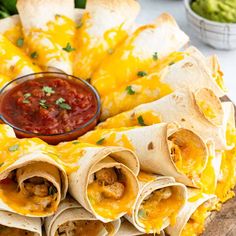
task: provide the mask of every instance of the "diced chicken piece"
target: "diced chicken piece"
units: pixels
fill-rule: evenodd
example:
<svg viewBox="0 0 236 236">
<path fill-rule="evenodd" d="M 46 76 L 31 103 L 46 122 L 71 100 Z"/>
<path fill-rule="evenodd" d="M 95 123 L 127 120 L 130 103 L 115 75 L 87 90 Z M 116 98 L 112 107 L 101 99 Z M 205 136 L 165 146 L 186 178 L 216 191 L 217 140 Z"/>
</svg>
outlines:
<svg viewBox="0 0 236 236">
<path fill-rule="evenodd" d="M 44 197 L 48 195 L 48 186 L 44 184 L 40 184 L 36 185 L 32 183 L 24 183 L 24 187 L 26 191 L 27 191 L 29 195 L 35 195 L 40 197 Z"/>
<path fill-rule="evenodd" d="M 125 187 L 122 183 L 116 182 L 115 183 L 103 187 L 103 196 L 107 198 L 108 198 L 117 199 L 115 200 L 121 199 L 124 194 L 125 188 Z"/>
<path fill-rule="evenodd" d="M 98 181 L 104 183 L 106 185 L 110 185 L 116 182 L 117 180 L 117 175 L 114 169 L 115 168 L 105 168 L 97 172 L 96 173 L 96 177 Z"/>
<path fill-rule="evenodd" d="M 172 193 L 172 192 L 171 188 L 167 187 L 163 189 L 162 190 L 162 199 L 167 199 L 171 197 Z"/>
</svg>

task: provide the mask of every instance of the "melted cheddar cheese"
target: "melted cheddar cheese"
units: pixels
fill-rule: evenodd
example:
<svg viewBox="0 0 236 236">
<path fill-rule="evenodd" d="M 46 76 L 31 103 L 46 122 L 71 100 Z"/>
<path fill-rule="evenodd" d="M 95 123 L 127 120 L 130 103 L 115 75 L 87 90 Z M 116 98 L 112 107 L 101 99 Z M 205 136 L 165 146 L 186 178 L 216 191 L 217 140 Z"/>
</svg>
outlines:
<svg viewBox="0 0 236 236">
<path fill-rule="evenodd" d="M 176 187 L 166 187 L 171 191 L 171 195 L 167 197 L 163 196 L 166 193 L 162 191 L 166 189 L 165 188 L 161 190 L 156 190 L 148 199 L 143 202 L 139 210 L 139 221 L 144 225 L 145 229 L 145 230 L 148 234 L 150 231 L 154 231 L 156 233 L 160 233 L 161 228 L 165 220 L 167 219 L 169 220 L 171 225 L 174 225 L 176 222 L 176 215 L 177 217 L 179 211 L 183 205 L 184 203 L 184 199 L 180 196 L 175 188 Z"/>
<path fill-rule="evenodd" d="M 111 54 L 112 54 L 118 44 L 124 40 L 128 36 L 127 32 L 123 28 L 123 24 L 118 25 L 105 31 L 102 35 L 97 35 L 90 31 L 96 30 L 92 24 L 90 13 L 86 12 L 83 16 L 79 25 L 77 28 L 76 35 L 75 45 L 76 49 L 76 54 L 74 62 L 74 74 L 78 77 L 83 79 L 87 79 L 91 78 L 92 74 L 97 68 L 103 60 Z"/>
<path fill-rule="evenodd" d="M 117 129 L 115 130 L 98 130 L 92 131 L 81 137 L 78 139 L 82 142 L 85 142 L 93 144 L 97 144 L 105 146 L 119 146 L 124 147 L 128 149 L 134 150 L 135 149 L 128 137 L 127 135 L 123 134 L 119 135 L 119 131 L 127 130 L 125 129 Z"/>
<path fill-rule="evenodd" d="M 47 66 L 57 67 L 58 65 L 58 69 L 62 70 L 69 73 L 72 73 L 72 67 L 71 63 L 73 57 L 74 45 L 74 41 L 75 23 L 70 19 L 66 17 L 60 15 L 56 15 L 54 21 L 50 22 L 46 25 L 45 29 L 32 29 L 29 33 L 25 34 L 25 42 L 28 54 L 33 58 L 34 62 L 43 67 L 49 67 Z M 69 45 L 68 49 L 65 48 Z"/>
<path fill-rule="evenodd" d="M 11 79 L 13 79 L 21 75 L 23 75 L 33 73 L 40 72 L 40 70 L 37 66 L 33 65 L 32 61 L 18 48 L 10 42 L 7 38 L 2 35 L 0 35 L 0 61 L 1 59 L 0 73 L 10 78 Z"/>
<path fill-rule="evenodd" d="M 107 129 L 125 127 L 129 127 L 140 126 L 139 119 L 137 118 L 142 117 L 143 120 L 145 125 L 150 125 L 157 124 L 161 122 L 161 116 L 155 113 L 150 110 L 145 110 L 147 111 L 133 112 L 125 112 L 117 115 L 108 119 L 104 122 L 97 126 L 97 129 Z"/>
<path fill-rule="evenodd" d="M 142 182 L 147 182 L 154 181 L 157 177 L 154 175 L 149 173 L 143 172 L 145 171 L 140 171 L 139 175 L 138 176 L 138 180 Z"/>
<path fill-rule="evenodd" d="M 11 79 L 6 76 L 2 75 L 0 75 L 0 89 L 2 89 L 5 85 L 11 81 Z"/>
<path fill-rule="evenodd" d="M 104 218 L 113 220 L 126 213 L 130 214 L 132 210 L 133 206 L 136 196 L 136 194 L 133 189 L 132 182 L 125 174 L 123 177 L 123 182 L 125 187 L 123 196 L 119 199 L 109 198 L 103 196 L 104 186 L 100 184 L 96 181 L 94 181 L 88 185 L 87 190 L 87 192 L 88 198 L 95 212 L 99 215 Z"/>
<path fill-rule="evenodd" d="M 22 26 L 19 24 L 18 24 L 13 27 L 4 32 L 4 34 L 2 34 L 14 44 L 17 45 L 18 38 L 19 40 L 20 38 L 23 39 L 23 37 Z"/>
<path fill-rule="evenodd" d="M 185 226 L 181 234 L 181 236 L 197 236 L 203 233 L 205 221 L 208 216 L 211 209 L 211 207 L 207 206 L 204 204 L 202 204 L 192 215 L 191 217 Z"/>
</svg>

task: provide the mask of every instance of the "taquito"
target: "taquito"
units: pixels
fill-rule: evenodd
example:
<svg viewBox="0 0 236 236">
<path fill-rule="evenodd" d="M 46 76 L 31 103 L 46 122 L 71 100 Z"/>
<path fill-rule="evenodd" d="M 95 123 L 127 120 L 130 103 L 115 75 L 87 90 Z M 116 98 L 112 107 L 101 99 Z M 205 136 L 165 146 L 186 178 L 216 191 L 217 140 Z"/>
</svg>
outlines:
<svg viewBox="0 0 236 236">
<path fill-rule="evenodd" d="M 131 150 L 119 147 L 101 147 L 88 144 L 79 143 L 78 141 L 73 141 L 75 142 L 62 143 L 57 146 L 58 151 L 61 155 L 61 159 L 75 167 L 68 173 L 69 177 L 69 192 L 73 198 L 77 200 L 84 208 L 90 212 L 99 220 L 105 223 L 116 220 L 127 213 L 132 211 L 133 205 L 139 190 L 137 179 L 136 177 L 139 171 L 139 163 L 137 157 Z"/>
<path fill-rule="evenodd" d="M 163 60 L 159 62 L 158 66 L 153 68 L 147 75 L 133 81 L 125 83 L 114 91 L 101 97 L 102 103 L 102 113 L 101 120 L 102 120 L 133 108 L 141 104 L 151 102 L 161 98 L 175 91 L 184 90 L 186 89 L 195 92 L 199 89 L 204 88 L 209 88 L 219 97 L 225 95 L 225 91 L 222 87 L 222 82 L 218 83 L 218 79 L 212 76 L 217 72 L 212 72 L 212 66 L 208 65 L 207 59 L 195 48 L 191 47 L 184 52 L 177 52 L 173 53 Z"/>
<path fill-rule="evenodd" d="M 29 54 L 35 63 L 47 70 L 57 69 L 69 74 L 72 74 L 72 56 L 74 49 L 74 36 L 75 32 L 74 11 L 74 0 L 20 0 L 17 3 L 17 7 L 22 24 L 24 36 L 24 40 Z"/>
<path fill-rule="evenodd" d="M 140 163 L 141 169 L 152 173 L 173 176 L 177 181 L 190 186 L 199 186 L 199 182 L 200 176 L 206 165 L 208 160 L 207 147 L 200 137 L 191 131 L 186 129 L 180 128 L 175 124 L 160 123 L 152 126 L 131 128 L 127 129 L 119 129 L 103 130 L 99 129 L 90 132 L 79 138 L 80 141 L 95 144 L 100 141 L 100 145 L 111 146 L 120 146 L 132 149 L 138 156 Z"/>
<path fill-rule="evenodd" d="M 104 59 L 105 61 L 107 57 L 115 51 L 117 46 L 127 38 L 129 31 L 139 12 L 140 7 L 137 1 L 133 0 L 102 0 L 98 1 L 94 0 L 88 0 L 87 3 L 85 12 L 83 14 L 82 19 L 78 22 L 77 27 L 75 43 L 76 53 L 74 61 L 74 74 L 80 78 L 85 79 L 91 78 L 92 74 L 97 68 Z"/>
<path fill-rule="evenodd" d="M 22 215 L 34 217 L 43 217 L 51 215 L 56 211 L 60 201 L 65 197 L 68 187 L 68 181 L 66 172 L 63 166 L 59 164 L 57 155 L 54 151 L 54 148 L 49 146 L 39 139 L 17 139 L 4 136 L 1 140 L 0 161 L 1 165 L 0 170 L 0 208 L 9 211 Z"/>
<path fill-rule="evenodd" d="M 211 195 L 203 194 L 197 190 L 188 189 L 189 198 L 183 209 L 178 213 L 176 224 L 173 226 L 169 226 L 166 231 L 172 236 L 187 236 L 198 235 L 202 234 L 204 230 L 204 226 L 206 222 L 207 218 L 211 213 L 211 212 L 215 207 L 215 205 L 217 201 L 217 199 L 215 195 Z"/>
<path fill-rule="evenodd" d="M 157 18 L 153 23 L 139 27 L 136 31 L 117 48 L 113 54 L 106 58 L 95 73 L 93 75 L 91 81 L 92 85 L 96 87 L 102 97 L 103 96 L 114 91 L 123 84 L 134 80 L 145 75 L 147 70 L 158 64 L 160 59 L 162 59 L 171 53 L 177 51 L 188 42 L 188 38 L 183 31 L 180 30 L 173 17 L 166 13 L 164 13 Z"/>
<path fill-rule="evenodd" d="M 18 214 L 13 213 L 1 210 L 0 211 L 0 235 L 3 236 L 42 236 L 41 222 L 41 218 L 32 218 L 18 215 Z"/>
<path fill-rule="evenodd" d="M 68 236 L 75 236 L 79 235 L 82 236 L 90 235 L 97 236 L 102 236 L 115 235 L 118 230 L 120 226 L 120 219 L 113 222 L 107 223 L 103 223 L 95 218 L 92 214 L 85 210 L 84 208 L 71 198 L 67 198 L 67 199 L 61 202 L 59 206 L 58 210 L 53 216 L 46 218 L 45 222 L 45 226 L 46 232 L 48 236 L 57 236 L 61 235 Z"/>
<path fill-rule="evenodd" d="M 169 225 L 174 225 L 176 221 L 176 218 L 179 212 L 185 204 L 187 199 L 187 188 L 182 184 L 175 182 L 173 178 L 165 176 L 153 176 L 146 173 L 141 172 L 138 177 L 140 185 L 140 192 L 137 198 L 134 209 L 131 216 L 126 214 L 126 218 L 133 223 L 136 228 L 140 231 L 144 233 L 159 233 Z"/>
<path fill-rule="evenodd" d="M 219 99 L 210 89 L 201 89 L 195 92 L 185 91 L 177 91 L 158 100 L 151 103 L 143 104 L 129 111 L 117 115 L 108 119 L 104 122 L 98 125 L 98 127 L 103 129 L 125 127 L 130 127 L 138 125 L 141 126 L 150 125 L 162 122 L 177 122 L 184 128 L 192 130 L 201 137 L 206 142 L 209 140 L 213 140 L 215 144 L 215 148 L 218 150 L 226 149 L 230 149 L 233 144 L 227 143 L 226 139 L 227 131 L 227 124 L 230 118 L 228 113 L 225 112 Z"/>
</svg>

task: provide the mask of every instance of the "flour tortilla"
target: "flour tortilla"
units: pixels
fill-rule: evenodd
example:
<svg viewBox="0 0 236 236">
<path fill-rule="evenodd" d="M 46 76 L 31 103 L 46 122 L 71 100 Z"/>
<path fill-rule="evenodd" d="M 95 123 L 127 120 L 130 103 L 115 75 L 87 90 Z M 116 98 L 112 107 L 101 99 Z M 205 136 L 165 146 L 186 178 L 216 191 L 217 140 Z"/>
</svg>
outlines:
<svg viewBox="0 0 236 236">
<path fill-rule="evenodd" d="M 200 89 L 194 93 L 189 91 L 177 91 L 158 100 L 151 103 L 143 104 L 129 111 L 110 118 L 104 122 L 97 126 L 102 129 L 123 127 L 134 119 L 133 117 L 139 116 L 146 112 L 150 112 L 159 118 L 159 122 L 177 122 L 181 127 L 192 130 L 202 138 L 206 142 L 209 140 L 213 140 L 217 150 L 228 149 L 233 148 L 226 143 L 226 133 L 228 116 L 224 110 L 219 98 L 209 89 Z M 206 107 L 212 111 L 213 115 L 212 117 L 207 114 L 207 109 L 201 106 L 201 102 L 205 103 Z"/>
<path fill-rule="evenodd" d="M 53 216 L 46 218 L 45 222 L 45 226 L 46 232 L 48 236 L 54 236 L 59 226 L 67 222 L 72 221 L 77 221 L 82 220 L 93 221 L 97 220 L 92 214 L 87 211 L 80 205 L 75 201 L 72 198 L 68 197 L 68 198 L 64 200 L 61 202 L 57 211 Z M 120 227 L 120 219 L 119 219 L 115 221 L 107 224 L 112 224 L 112 235 L 115 235 Z M 102 231 L 99 234 L 99 236 L 104 236 L 108 235 L 108 231 L 104 227 Z"/>
<path fill-rule="evenodd" d="M 177 221 L 175 225 L 173 226 L 169 226 L 166 231 L 167 231 L 168 234 L 175 236 L 180 236 L 183 229 L 187 223 L 191 216 L 197 209 L 198 207 L 207 202 L 211 203 L 209 204 L 214 204 L 216 201 L 216 197 L 217 196 L 213 195 L 202 194 L 202 197 L 198 198 L 196 201 L 192 202 L 187 201 L 185 205 L 182 209 L 177 217 Z M 189 198 L 199 193 L 198 192 L 197 190 L 188 189 Z"/>
<path fill-rule="evenodd" d="M 187 189 L 184 184 L 176 183 L 172 177 L 164 176 L 157 176 L 155 180 L 148 182 L 140 182 L 140 192 L 135 204 L 134 211 L 133 209 L 132 217 L 126 215 L 126 217 L 140 232 L 147 233 L 144 226 L 142 224 L 139 220 L 138 217 L 138 213 L 141 205 L 144 200 L 148 198 L 154 191 L 167 187 L 176 187 L 177 190 L 179 195 L 183 198 L 183 204 L 182 208 L 185 204 L 187 199 Z M 163 224 L 160 230 L 164 230 L 170 223 L 169 219 L 163 219 Z M 148 233 L 155 233 L 151 228 Z"/>
<path fill-rule="evenodd" d="M 69 177 L 69 192 L 73 198 L 79 202 L 86 210 L 90 212 L 99 220 L 105 223 L 116 220 L 128 212 L 124 212 L 119 215 L 115 216 L 115 219 L 105 218 L 98 214 L 92 206 L 88 198 L 87 189 L 90 180 L 94 173 L 104 168 L 110 168 L 115 167 L 122 170 L 126 173 L 127 178 L 132 182 L 133 190 L 134 195 L 137 195 L 139 190 L 138 186 L 137 177 L 136 177 L 139 171 L 139 163 L 136 155 L 130 150 L 125 148 L 117 147 L 102 147 L 81 143 L 76 144 L 70 143 L 62 143 L 58 145 L 59 152 L 65 152 L 61 153 L 61 157 L 66 163 L 66 158 L 70 158 L 70 155 L 78 155 L 77 160 L 72 164 L 78 168 L 68 173 Z"/>
<path fill-rule="evenodd" d="M 19 186 L 22 186 L 24 180 L 34 177 L 42 177 L 46 179 L 53 184 L 53 186 L 57 189 L 58 195 L 56 202 L 56 209 L 59 204 L 60 200 L 65 198 L 68 187 L 68 181 L 66 173 L 63 167 L 59 164 L 52 158 L 51 154 L 40 151 L 36 151 L 32 152 L 24 153 L 26 151 L 22 150 L 20 155 L 19 153 L 19 158 L 11 163 L 7 163 L 7 159 L 1 169 L 0 179 L 2 180 L 8 177 L 8 176 L 11 171 L 19 169 L 20 173 L 17 177 Z M 33 213 L 27 213 L 16 210 L 12 207 L 11 207 L 10 203 L 6 203 L 2 197 L 0 200 L 0 208 L 4 210 L 32 217 L 43 217 L 48 216 L 53 214 L 55 212 L 47 212 L 45 209 L 45 212 L 40 214 L 32 212 Z M 51 170 L 47 168 L 46 163 L 53 165 L 58 171 L 58 174 L 56 174 Z M 42 169 L 38 168 L 40 166 L 35 166 L 35 163 L 42 163 L 41 165 Z"/>
<path fill-rule="evenodd" d="M 72 74 L 72 61 L 71 54 L 64 50 L 68 44 L 73 48 L 73 40 L 75 27 L 73 28 L 73 32 L 64 32 L 64 30 L 58 31 L 57 34 L 62 34 L 56 37 L 62 37 L 59 42 L 61 42 L 64 35 L 65 41 L 62 46 L 57 42 L 53 41 L 48 33 L 48 22 L 55 22 L 55 17 L 65 17 L 73 22 L 75 21 L 74 14 L 74 0 L 18 0 L 17 3 L 17 7 L 22 24 L 24 36 L 27 45 L 30 49 L 30 53 L 37 52 L 39 56 L 38 56 L 36 61 L 40 64 L 39 65 L 47 70 L 53 70 L 50 68 L 55 68 L 56 71 L 60 70 L 68 74 Z M 66 38 L 71 34 L 69 41 Z"/>
<path fill-rule="evenodd" d="M 94 131 L 89 132 L 80 138 L 81 141 L 94 143 L 98 140 L 93 140 L 95 136 L 99 139 L 104 139 L 104 145 L 110 145 L 109 140 L 110 137 L 115 136 L 115 140 L 112 145 L 123 146 L 126 144 L 121 142 L 123 136 L 128 139 L 133 149 L 139 158 L 141 169 L 148 172 L 170 176 L 174 177 L 177 181 L 185 184 L 189 186 L 196 186 L 197 184 L 194 179 L 189 177 L 179 170 L 171 156 L 171 149 L 173 144 L 177 145 L 181 149 L 183 146 L 189 149 L 189 156 L 194 159 L 196 154 L 201 160 L 200 167 L 198 174 L 200 174 L 205 168 L 207 161 L 207 148 L 205 144 L 199 136 L 189 130 L 180 128 L 175 124 L 160 123 L 155 125 L 128 129 L 120 129 L 102 130 L 98 129 Z"/>
</svg>

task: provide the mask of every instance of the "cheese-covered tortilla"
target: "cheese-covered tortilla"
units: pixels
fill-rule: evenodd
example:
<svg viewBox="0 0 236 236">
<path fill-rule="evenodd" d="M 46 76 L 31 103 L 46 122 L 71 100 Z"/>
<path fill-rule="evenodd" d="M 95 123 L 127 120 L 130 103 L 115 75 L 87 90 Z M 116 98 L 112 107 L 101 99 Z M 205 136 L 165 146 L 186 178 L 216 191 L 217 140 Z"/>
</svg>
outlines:
<svg viewBox="0 0 236 236">
<path fill-rule="evenodd" d="M 219 97 L 225 95 L 225 93 L 221 86 L 213 76 L 217 72 L 212 72 L 212 66 L 208 65 L 208 61 L 196 48 L 190 47 L 184 52 L 176 52 L 171 54 L 163 60 L 159 60 L 159 64 L 148 72 L 146 76 L 140 78 L 133 81 L 129 81 L 118 88 L 116 90 L 101 97 L 102 103 L 102 120 L 133 108 L 141 104 L 154 101 L 163 97 L 175 91 L 184 90 L 186 89 L 194 92 L 202 88 L 209 88 Z"/>
<path fill-rule="evenodd" d="M 0 49 L 1 47 L 0 54 L 0 58 L 1 62 L 0 67 L 0 74 L 4 75 L 10 78 L 10 79 L 14 79 L 21 76 L 33 73 L 40 72 L 40 68 L 34 65 L 30 58 L 9 40 L 4 36 L 0 34 Z"/>
<path fill-rule="evenodd" d="M 203 233 L 205 226 L 206 221 L 211 212 L 214 208 L 216 203 L 216 196 L 214 195 L 209 195 L 201 193 L 199 190 L 188 189 L 188 193 L 189 195 L 188 200 L 185 205 L 179 213 L 177 217 L 176 224 L 167 228 L 167 233 L 174 236 L 187 236 L 200 235 Z"/>
<path fill-rule="evenodd" d="M 1 165 L 0 170 L 0 207 L 5 210 L 18 213 L 17 214 L 35 217 L 44 217 L 52 214 L 57 210 L 60 200 L 64 198 L 68 187 L 68 182 L 66 173 L 63 167 L 57 161 L 57 156 L 54 152 L 53 147 L 50 147 L 42 141 L 38 139 L 20 139 L 5 137 L 1 140 L 0 161 Z"/>
<path fill-rule="evenodd" d="M 48 69 L 55 68 L 72 75 L 72 62 L 74 47 L 74 35 L 75 31 L 74 12 L 74 0 L 40 0 L 42 1 L 34 0 L 17 0 L 17 6 L 22 24 L 24 36 L 24 40 L 27 48 L 28 53 L 34 61 L 34 62 L 48 70 Z"/>
<path fill-rule="evenodd" d="M 199 136 L 189 130 L 180 128 L 174 124 L 161 123 L 159 124 L 138 128 L 103 130 L 99 129 L 87 133 L 79 139 L 81 141 L 95 144 L 101 140 L 102 140 L 101 145 L 110 146 L 120 146 L 132 149 L 137 155 L 140 161 L 141 169 L 152 173 L 173 176 L 178 181 L 190 186 L 198 186 L 200 176 L 204 169 L 208 160 L 207 155 L 207 149 L 205 144 Z"/>
<path fill-rule="evenodd" d="M 45 226 L 46 232 L 48 236 L 57 236 L 61 235 L 68 236 L 78 236 L 76 235 L 84 236 L 89 235 L 98 236 L 102 236 L 115 235 L 118 230 L 120 226 L 120 219 L 112 222 L 107 223 L 103 223 L 95 218 L 92 214 L 87 211 L 80 205 L 75 201 L 69 197 L 60 203 L 58 210 L 53 216 L 49 217 L 45 220 Z"/>
<path fill-rule="evenodd" d="M 129 149 L 117 147 L 102 147 L 80 143 L 76 142 L 62 143 L 57 146 L 58 151 L 61 156 L 61 160 L 66 163 L 70 163 L 71 169 L 68 173 L 69 177 L 69 192 L 83 207 L 94 215 L 97 219 L 102 221 L 105 223 L 115 220 L 132 211 L 133 205 L 139 190 L 136 176 L 139 171 L 139 163 L 135 154 Z"/>
<path fill-rule="evenodd" d="M 152 24 L 146 25 L 140 27 L 114 51 L 114 53 L 107 58 L 101 65 L 92 77 L 91 82 L 98 90 L 101 96 L 103 96 L 115 90 L 125 83 L 130 82 L 145 75 L 147 70 L 158 64 L 159 60 L 167 56 L 171 53 L 178 50 L 188 42 L 188 37 L 180 30 L 172 16 L 165 13 L 159 17 Z"/>
<path fill-rule="evenodd" d="M 1 210 L 0 211 L 0 235 L 3 236 L 30 236 L 42 236 L 41 222 L 41 218 L 32 218 L 18 215 L 18 214 L 13 213 Z"/>
<path fill-rule="evenodd" d="M 128 33 L 139 11 L 139 5 L 137 1 L 133 0 L 102 0 L 98 1 L 94 0 L 88 0 L 87 3 L 85 12 L 83 14 L 82 18 L 77 24 L 76 36 L 75 43 L 76 53 L 74 61 L 74 74 L 80 78 L 85 79 L 91 78 L 92 74 L 97 68 L 104 59 L 105 61 L 107 57 L 115 51 L 117 46 L 128 37 Z"/>
<path fill-rule="evenodd" d="M 146 173 L 140 172 L 138 177 L 140 182 L 140 192 L 138 197 L 131 217 L 127 215 L 126 217 L 129 221 L 133 223 L 136 228 L 140 231 L 144 233 L 159 233 L 169 225 L 174 225 L 176 221 L 176 218 L 179 212 L 184 205 L 187 199 L 187 191 L 186 187 L 182 184 L 176 183 L 173 178 L 165 176 L 156 176 L 150 175 Z"/>
<path fill-rule="evenodd" d="M 224 111 L 221 103 L 218 97 L 209 89 L 200 89 L 196 92 L 182 91 L 177 91 L 158 100 L 153 102 L 140 105 L 129 111 L 117 115 L 108 119 L 104 122 L 98 125 L 98 128 L 106 129 L 108 128 L 131 127 L 137 125 L 150 125 L 162 122 L 177 122 L 184 128 L 192 130 L 200 136 L 206 142 L 212 139 L 215 143 L 216 150 L 227 149 L 232 148 L 232 144 L 226 142 L 227 129 L 227 125 L 229 118 L 228 114 Z"/>
</svg>

